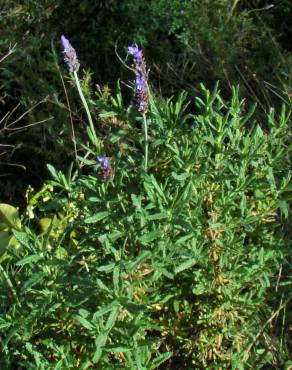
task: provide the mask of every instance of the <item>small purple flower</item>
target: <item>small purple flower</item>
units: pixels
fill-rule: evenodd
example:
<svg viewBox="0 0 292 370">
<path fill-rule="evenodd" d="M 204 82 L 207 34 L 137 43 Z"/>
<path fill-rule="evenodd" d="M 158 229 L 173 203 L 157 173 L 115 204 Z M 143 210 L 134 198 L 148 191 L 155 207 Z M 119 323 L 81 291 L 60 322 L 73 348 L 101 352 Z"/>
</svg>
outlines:
<svg viewBox="0 0 292 370">
<path fill-rule="evenodd" d="M 149 103 L 148 84 L 147 85 L 148 77 L 148 72 L 146 68 L 146 64 L 144 59 L 142 50 L 137 47 L 136 43 L 128 47 L 128 52 L 133 56 L 134 62 L 134 68 L 136 76 L 135 83 L 135 90 L 134 92 L 136 105 L 140 113 L 145 114 L 148 110 Z"/>
<path fill-rule="evenodd" d="M 134 58 L 135 59 L 142 59 L 143 57 L 143 55 L 142 50 L 139 49 L 137 45 L 138 44 L 134 44 L 134 45 L 128 47 L 128 51 Z"/>
<path fill-rule="evenodd" d="M 100 157 L 98 157 L 98 160 L 101 166 L 101 172 L 102 178 L 104 181 L 109 179 L 113 178 L 113 173 L 112 168 L 110 164 L 109 158 L 104 156 Z"/>
<path fill-rule="evenodd" d="M 68 67 L 70 72 L 77 72 L 79 68 L 80 64 L 79 63 L 75 49 L 72 46 L 67 38 L 63 35 L 61 37 L 61 43 L 63 48 L 64 60 L 66 63 Z"/>
<path fill-rule="evenodd" d="M 104 156 L 103 157 L 99 157 L 98 160 L 101 165 L 102 168 L 108 168 L 110 165 L 109 158 Z"/>
<path fill-rule="evenodd" d="M 145 78 L 141 75 L 137 75 L 136 77 L 135 86 L 138 91 L 143 91 L 144 88 L 145 90 Z"/>
</svg>

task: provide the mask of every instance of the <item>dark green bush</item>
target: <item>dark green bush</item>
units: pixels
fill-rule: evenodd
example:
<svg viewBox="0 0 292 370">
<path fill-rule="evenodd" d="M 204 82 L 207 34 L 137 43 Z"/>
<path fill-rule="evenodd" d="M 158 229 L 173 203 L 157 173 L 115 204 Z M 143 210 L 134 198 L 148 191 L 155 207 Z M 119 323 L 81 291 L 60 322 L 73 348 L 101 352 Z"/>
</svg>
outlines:
<svg viewBox="0 0 292 370">
<path fill-rule="evenodd" d="M 289 15 L 292 8 L 288 3 L 282 2 L 264 11 L 258 11 L 268 5 L 261 1 L 247 2 L 231 2 L 226 0 L 180 1 L 176 0 L 171 2 L 163 0 L 145 2 L 140 0 L 122 1 L 74 1 L 44 1 L 41 6 L 38 1 L 6 1 L 2 0 L 4 9 L 2 19 L 4 26 L 1 44 L 6 45 L 10 42 L 17 42 L 24 54 L 10 70 L 14 81 L 24 89 L 34 88 L 33 92 L 28 90 L 28 97 L 39 96 L 39 88 L 49 93 L 45 85 L 53 82 L 57 78 L 52 76 L 54 67 L 50 61 L 51 43 L 57 44 L 61 33 L 67 34 L 77 49 L 83 65 L 91 66 L 95 73 L 97 83 L 114 82 L 121 76 L 121 66 L 115 54 L 115 43 L 123 56 L 125 46 L 134 41 L 144 45 L 153 65 L 152 70 L 157 79 L 156 86 L 160 85 L 164 94 L 170 93 L 164 87 L 177 91 L 182 87 L 189 86 L 193 88 L 202 80 L 212 84 L 219 78 L 228 88 L 239 81 L 245 86 L 246 94 L 254 100 L 255 95 L 266 108 L 273 96 L 264 84 L 264 80 L 282 87 L 277 81 L 285 70 L 291 56 L 283 54 L 289 51 L 289 43 L 278 44 L 275 38 L 286 36 L 289 40 Z M 27 82 L 31 73 L 37 77 L 33 86 Z M 282 28 L 275 26 L 277 19 L 281 19 Z M 289 81 L 288 72 L 285 80 Z M 23 73 L 18 74 L 19 68 Z M 28 62 L 32 64 L 27 68 Z"/>
</svg>

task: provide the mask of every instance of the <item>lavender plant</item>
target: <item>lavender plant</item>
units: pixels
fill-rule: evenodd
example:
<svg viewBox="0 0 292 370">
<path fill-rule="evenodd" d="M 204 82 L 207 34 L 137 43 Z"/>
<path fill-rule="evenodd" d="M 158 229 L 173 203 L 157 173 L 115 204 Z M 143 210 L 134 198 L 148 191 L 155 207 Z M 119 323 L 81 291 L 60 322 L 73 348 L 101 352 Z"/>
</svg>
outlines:
<svg viewBox="0 0 292 370">
<path fill-rule="evenodd" d="M 269 134 L 256 123 L 250 128 L 253 112 L 245 113 L 235 88 L 231 102 L 225 102 L 216 89 L 211 93 L 202 86 L 202 97 L 195 100 L 198 114 L 192 116 L 185 111 L 189 103 L 184 92 L 176 101 L 154 101 L 151 112 L 153 143 L 152 160 L 147 172 L 140 171 L 140 136 L 135 134 L 135 116 L 126 117 L 134 124 L 115 125 L 107 120 L 105 125 L 117 165 L 113 181 L 107 181 L 112 170 L 109 158 L 92 152 L 99 162 L 87 160 L 85 171 L 73 181 L 71 171 L 66 175 L 49 167 L 53 178 L 36 194 L 28 194 L 29 216 L 22 215 L 22 230 L 12 229 L 16 244 L 7 247 L 0 269 L 0 302 L 1 348 L 0 367 L 10 369 L 16 364 L 19 368 L 110 369 L 183 369 L 278 368 L 289 361 L 284 346 L 286 334 L 283 323 L 280 339 L 274 336 L 275 317 L 285 320 L 285 311 L 292 299 L 287 287 L 290 279 L 281 272 L 287 262 L 290 243 L 289 225 L 291 221 L 291 112 L 283 110 L 279 116 L 271 111 L 268 117 Z M 128 109 L 121 107 L 119 116 L 116 103 L 121 98 L 112 97 L 103 107 L 99 117 L 122 117 Z M 279 297 L 273 307 L 268 300 L 271 296 Z M 123 141 L 128 139 L 126 150 L 120 151 Z"/>
</svg>

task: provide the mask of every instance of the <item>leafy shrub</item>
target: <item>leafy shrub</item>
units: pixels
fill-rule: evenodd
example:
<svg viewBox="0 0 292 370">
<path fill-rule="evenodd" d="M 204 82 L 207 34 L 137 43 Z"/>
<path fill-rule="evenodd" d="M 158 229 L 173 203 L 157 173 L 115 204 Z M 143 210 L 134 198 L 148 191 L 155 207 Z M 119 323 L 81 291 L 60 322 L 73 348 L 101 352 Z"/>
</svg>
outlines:
<svg viewBox="0 0 292 370">
<path fill-rule="evenodd" d="M 104 92 L 92 102 L 99 111 L 100 126 L 104 134 L 104 153 L 110 157 L 112 172 L 107 181 L 103 178 L 97 152 L 80 142 L 85 154 L 79 157 L 80 168 L 70 167 L 66 175 L 49 165 L 52 178 L 38 193 L 29 190 L 27 213 L 23 215 L 21 228 L 12 232 L 19 244 L 7 247 L 0 266 L 0 318 L 2 345 L 1 368 L 47 369 L 66 368 L 96 369 L 217 368 L 260 368 L 266 365 L 277 366 L 287 360 L 287 354 L 279 342 L 283 343 L 285 333 L 275 338 L 268 323 L 272 324 L 275 313 L 281 314 L 289 300 L 287 293 L 276 307 L 267 304 L 287 283 L 287 278 L 278 273 L 287 260 L 290 234 L 285 225 L 291 222 L 291 113 L 283 108 L 279 116 L 272 109 L 267 118 L 268 133 L 253 119 L 253 110 L 245 114 L 237 89 L 233 89 L 231 102 L 224 101 L 217 88 L 212 92 L 201 86 L 203 96 L 190 100 L 184 92 L 176 99 L 165 100 L 152 97 L 150 111 L 147 116 L 149 127 L 149 171 L 144 170 L 144 139 L 140 132 L 142 121 L 134 109 L 124 104 L 120 90 L 115 97 Z M 186 112 L 193 103 L 198 111 L 196 115 Z"/>
</svg>

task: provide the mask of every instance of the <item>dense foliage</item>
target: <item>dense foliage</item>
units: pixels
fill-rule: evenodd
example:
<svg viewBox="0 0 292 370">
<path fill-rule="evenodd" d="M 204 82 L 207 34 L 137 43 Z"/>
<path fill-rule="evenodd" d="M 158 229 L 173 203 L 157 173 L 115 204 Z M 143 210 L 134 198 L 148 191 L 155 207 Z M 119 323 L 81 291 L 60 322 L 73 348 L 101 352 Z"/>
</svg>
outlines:
<svg viewBox="0 0 292 370">
<path fill-rule="evenodd" d="M 292 189 L 291 30 L 291 2 L 208 0 L 127 0 L 66 1 L 62 0 L 0 0 L 1 9 L 0 52 L 0 171 L 0 369 L 140 369 L 287 369 L 291 368 L 289 328 L 291 324 L 291 211 Z"/>
<path fill-rule="evenodd" d="M 120 92 L 114 97 L 102 95 L 95 101 L 105 125 L 104 152 L 111 156 L 112 175 L 104 180 L 97 158 L 100 153 L 81 144 L 85 151 L 79 158 L 82 169 L 75 172 L 71 165 L 66 175 L 48 165 L 52 178 L 38 193 L 29 190 L 27 213 L 20 221 L 12 211 L 10 221 L 3 219 L 7 235 L 12 230 L 10 244 L 2 258 L 0 278 L 2 345 L 1 368 L 11 369 L 16 363 L 21 368 L 53 369 L 57 368 L 154 369 L 167 360 L 165 368 L 174 369 L 262 368 L 266 364 L 281 366 L 287 359 L 284 326 L 279 336 L 274 330 L 275 312 L 279 320 L 287 306 L 287 277 L 281 275 L 281 269 L 286 263 L 290 242 L 285 225 L 292 221 L 288 203 L 291 198 L 291 115 L 283 108 L 279 116 L 271 110 L 267 118 L 268 133 L 253 121 L 253 111 L 243 115 L 236 88 L 230 103 L 224 101 L 216 89 L 211 93 L 202 86 L 203 97 L 190 102 L 183 92 L 177 100 L 152 99 L 148 118 L 150 143 L 149 168 L 146 173 L 143 164 L 143 137 L 138 126 L 141 119 L 133 108 L 124 106 Z M 195 115 L 186 113 L 187 105 L 195 103 L 199 112 Z M 272 294 L 279 298 L 267 305 Z"/>
</svg>

